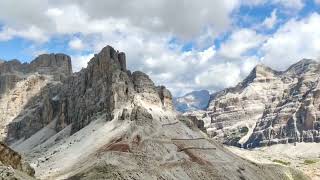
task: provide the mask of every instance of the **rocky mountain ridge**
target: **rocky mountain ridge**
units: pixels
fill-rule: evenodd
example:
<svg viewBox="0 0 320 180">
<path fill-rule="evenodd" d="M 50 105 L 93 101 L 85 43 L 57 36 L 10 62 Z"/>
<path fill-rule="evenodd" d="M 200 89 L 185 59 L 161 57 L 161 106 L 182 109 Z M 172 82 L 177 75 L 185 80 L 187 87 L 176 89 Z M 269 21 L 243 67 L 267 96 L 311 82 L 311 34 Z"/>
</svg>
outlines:
<svg viewBox="0 0 320 180">
<path fill-rule="evenodd" d="M 29 87 L 36 93 L 23 100 L 26 101 L 16 115 L 9 114 L 11 118 L 5 121 L 7 129 L 4 134 L 4 138 L 11 148 L 22 154 L 35 170 L 35 176 L 40 179 L 258 179 L 282 179 L 286 178 L 299 179 L 309 179 L 304 174 L 291 168 L 274 165 L 263 165 L 250 162 L 235 155 L 207 137 L 203 132 L 199 130 L 193 120 L 178 116 L 174 110 L 171 93 L 163 86 L 156 86 L 150 78 L 142 72 L 137 71 L 132 73 L 126 68 L 126 61 L 125 54 L 117 51 L 108 45 L 90 60 L 87 67 L 78 72 L 65 77 L 56 79 L 54 75 L 49 74 L 48 82 L 41 85 Z M 19 89 L 18 82 L 14 87 L 3 94 L 7 104 L 13 102 L 12 95 L 7 93 Z M 16 91 L 16 95 L 23 93 Z"/>
<path fill-rule="evenodd" d="M 243 147 L 253 147 L 269 145 L 281 143 L 306 142 L 320 142 L 319 118 L 316 118 L 320 115 L 319 102 L 319 87 L 320 65 L 317 61 L 305 59 L 291 66 L 285 71 L 280 72 L 263 65 L 257 65 L 248 76 L 246 79 L 233 88 L 229 88 L 211 95 L 211 98 L 208 109 L 204 112 L 198 112 L 190 113 L 204 120 L 208 132 L 211 136 L 224 142 L 224 143 Z"/>
<path fill-rule="evenodd" d="M 62 54 L 45 54 L 40 56 L 30 63 L 21 64 L 18 60 L 6 61 L 0 64 L 0 135 L 0 140 L 5 140 L 8 129 L 8 125 L 20 114 L 24 114 L 20 112 L 22 112 L 30 99 L 37 95 L 41 92 L 41 89 L 51 84 L 55 84 L 59 83 L 66 78 L 72 74 L 71 60 L 69 56 Z"/>
</svg>

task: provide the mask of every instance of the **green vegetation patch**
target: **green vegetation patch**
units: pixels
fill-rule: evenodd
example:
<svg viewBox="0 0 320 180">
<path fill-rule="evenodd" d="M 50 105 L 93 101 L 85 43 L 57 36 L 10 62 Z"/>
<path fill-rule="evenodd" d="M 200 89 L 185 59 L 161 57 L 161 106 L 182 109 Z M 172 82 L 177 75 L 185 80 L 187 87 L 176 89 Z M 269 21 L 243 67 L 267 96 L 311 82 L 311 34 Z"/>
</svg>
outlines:
<svg viewBox="0 0 320 180">
<path fill-rule="evenodd" d="M 317 160 L 307 159 L 309 160 L 304 160 L 304 164 L 309 165 L 309 164 L 313 164 L 319 162 Z"/>
<path fill-rule="evenodd" d="M 282 161 L 283 160 L 274 159 L 273 162 L 274 162 L 285 165 L 287 166 L 291 164 L 290 162 Z"/>
<path fill-rule="evenodd" d="M 243 127 L 240 129 L 240 133 L 246 133 L 244 134 L 248 133 L 249 130 L 248 127 Z"/>
</svg>

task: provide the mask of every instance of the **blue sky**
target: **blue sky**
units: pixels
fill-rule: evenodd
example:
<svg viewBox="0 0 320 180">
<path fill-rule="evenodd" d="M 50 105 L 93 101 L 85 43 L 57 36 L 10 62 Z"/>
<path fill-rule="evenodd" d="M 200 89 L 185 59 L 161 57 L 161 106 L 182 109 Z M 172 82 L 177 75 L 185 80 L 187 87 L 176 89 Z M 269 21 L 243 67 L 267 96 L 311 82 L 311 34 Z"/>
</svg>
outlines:
<svg viewBox="0 0 320 180">
<path fill-rule="evenodd" d="M 58 0 L 31 0 L 23 2 L 16 0 L 1 0 L 0 5 L 0 58 L 5 60 L 18 59 L 24 62 L 29 62 L 38 55 L 44 53 L 66 53 L 72 57 L 73 69 L 77 71 L 84 67 L 94 53 L 98 53 L 100 49 L 109 44 L 121 51 L 126 52 L 128 65 L 131 70 L 141 70 L 147 73 L 158 84 L 164 84 L 177 96 L 192 90 L 208 89 L 212 92 L 235 85 L 247 75 L 255 65 L 262 63 L 281 71 L 302 58 L 312 58 L 318 60 L 320 56 L 320 0 L 230 0 L 226 1 L 214 0 L 199 0 L 195 1 L 181 0 L 161 0 L 157 1 L 143 0 L 133 0 L 121 2 L 114 0 L 95 0 L 91 1 L 79 0 L 64 1 Z"/>
</svg>

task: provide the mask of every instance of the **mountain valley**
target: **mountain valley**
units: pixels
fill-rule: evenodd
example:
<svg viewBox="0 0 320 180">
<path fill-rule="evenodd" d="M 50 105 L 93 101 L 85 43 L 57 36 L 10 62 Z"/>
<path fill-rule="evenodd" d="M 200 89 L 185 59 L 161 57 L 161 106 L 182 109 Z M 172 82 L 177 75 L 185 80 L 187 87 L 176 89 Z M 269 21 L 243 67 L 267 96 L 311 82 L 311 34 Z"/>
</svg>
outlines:
<svg viewBox="0 0 320 180">
<path fill-rule="evenodd" d="M 251 180 L 260 179 L 310 179 L 300 171 L 286 166 L 274 164 L 262 164 L 253 162 L 236 155 L 219 143 L 213 140 L 198 128 L 198 124 L 188 117 L 179 115 L 174 111 L 172 95 L 164 86 L 156 86 L 148 76 L 140 71 L 130 72 L 126 66 L 126 57 L 124 53 L 117 51 L 110 46 L 106 46 L 90 60 L 87 67 L 76 73 L 72 73 L 70 56 L 59 54 L 41 55 L 29 64 L 22 64 L 17 61 L 4 62 L 0 64 L 1 93 L 0 98 L 2 114 L 1 118 L 1 138 L 8 146 L 6 151 L 18 152 L 23 160 L 30 164 L 35 171 L 28 170 L 31 180 L 33 175 L 39 179 L 242 179 Z M 25 168 L 19 168 L 19 161 L 9 162 L 0 156 L 0 162 L 13 171 L 28 177 L 28 173 L 23 173 Z"/>
</svg>

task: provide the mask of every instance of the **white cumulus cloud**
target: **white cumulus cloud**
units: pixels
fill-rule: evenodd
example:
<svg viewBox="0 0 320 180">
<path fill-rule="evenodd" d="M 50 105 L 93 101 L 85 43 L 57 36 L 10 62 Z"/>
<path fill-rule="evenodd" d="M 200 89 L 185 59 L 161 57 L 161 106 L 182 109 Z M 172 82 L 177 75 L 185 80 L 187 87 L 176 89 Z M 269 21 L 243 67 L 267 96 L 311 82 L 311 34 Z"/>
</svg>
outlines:
<svg viewBox="0 0 320 180">
<path fill-rule="evenodd" d="M 277 22 L 277 10 L 275 10 L 277 9 L 273 10 L 270 16 L 266 18 L 262 24 L 264 26 L 269 29 L 272 29 L 275 25 Z"/>
<path fill-rule="evenodd" d="M 82 40 L 78 38 L 76 38 L 72 39 L 70 42 L 69 40 L 69 44 L 68 44 L 71 49 L 75 50 L 79 50 L 79 51 L 84 49 L 85 47 L 85 46 L 82 41 Z"/>
<path fill-rule="evenodd" d="M 115 49 L 126 52 L 128 68 L 132 70 L 140 70 L 150 75 L 156 83 L 165 85 L 177 95 L 191 90 L 206 89 L 213 91 L 235 85 L 248 74 L 257 63 L 263 63 L 279 69 L 283 69 L 299 59 L 319 56 L 319 42 L 320 36 L 318 31 L 320 19 L 319 15 L 315 13 L 307 17 L 298 19 L 292 18 L 283 24 L 278 18 L 283 15 L 283 11 L 295 12 L 304 7 L 304 0 L 270 0 L 266 1 L 260 0 L 232 0 L 224 1 L 202 0 L 197 1 L 185 0 L 163 0 L 159 1 L 141 0 L 94 0 L 90 1 L 84 0 L 31 0 L 27 1 L 11 0 L 0 0 L 0 15 L 0 41 L 6 41 L 17 37 L 40 43 L 50 42 L 51 38 L 58 37 L 68 37 L 68 50 L 75 50 L 76 54 L 72 54 L 73 71 L 78 71 L 86 65 L 94 53 L 98 53 L 107 44 L 112 45 Z M 274 30 L 275 34 L 264 34 L 259 32 L 259 28 L 237 27 L 235 17 L 241 5 L 261 6 L 266 4 L 278 7 L 261 23 L 266 28 Z M 187 52 L 183 47 L 188 41 L 193 45 Z M 215 42 L 217 38 L 219 42 L 217 47 Z"/>
<path fill-rule="evenodd" d="M 249 29 L 240 29 L 235 31 L 231 34 L 230 38 L 225 41 L 221 46 L 221 48 L 219 52 L 220 54 L 221 55 L 228 58 L 241 59 L 242 56 L 250 50 L 257 47 L 262 44 L 265 39 L 266 38 L 262 35 L 258 34 L 253 30 Z"/>
<path fill-rule="evenodd" d="M 278 29 L 277 32 L 268 39 L 261 49 L 264 55 L 264 63 L 273 67 L 274 68 L 282 70 L 286 68 L 291 64 L 295 62 L 304 58 L 311 58 L 315 59 L 320 56 L 320 31 L 319 33 L 320 25 L 320 14 L 314 13 L 307 17 L 299 20 L 293 19 L 288 22 Z"/>
</svg>

